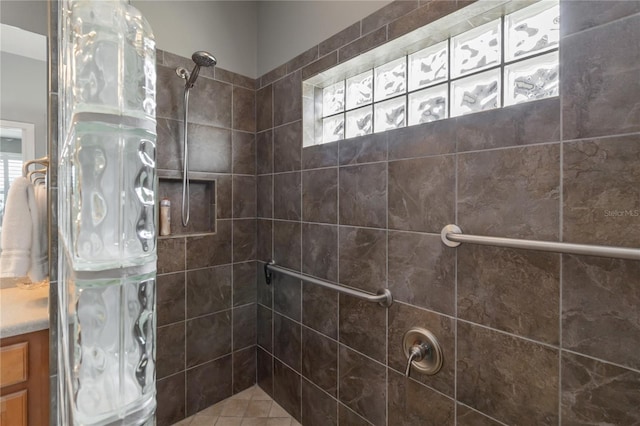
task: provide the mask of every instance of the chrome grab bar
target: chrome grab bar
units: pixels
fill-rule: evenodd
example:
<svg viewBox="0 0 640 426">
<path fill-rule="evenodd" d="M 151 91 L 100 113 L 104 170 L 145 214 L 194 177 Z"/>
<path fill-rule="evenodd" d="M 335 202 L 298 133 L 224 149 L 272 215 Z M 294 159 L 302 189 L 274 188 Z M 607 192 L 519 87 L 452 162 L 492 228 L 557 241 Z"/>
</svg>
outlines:
<svg viewBox="0 0 640 426">
<path fill-rule="evenodd" d="M 388 289 L 383 289 L 378 291 L 377 295 L 370 294 L 365 292 L 334 284 L 330 282 L 318 279 L 314 277 L 304 274 L 276 265 L 275 261 L 271 260 L 264 265 L 265 279 L 267 284 L 271 284 L 272 278 L 272 272 L 275 272 L 290 276 L 294 278 L 300 279 L 310 283 L 334 290 L 338 292 L 371 302 L 379 303 L 382 307 L 388 307 L 392 304 L 393 300 L 391 293 Z"/>
<path fill-rule="evenodd" d="M 456 247 L 463 243 L 520 249 L 526 249 L 542 251 L 582 255 L 636 260 L 640 260 L 640 249 L 610 246 L 580 244 L 546 241 L 542 241 L 485 236 L 471 235 L 463 234 L 461 229 L 457 225 L 451 224 L 444 227 L 441 232 L 441 238 L 444 244 L 450 247 Z"/>
</svg>

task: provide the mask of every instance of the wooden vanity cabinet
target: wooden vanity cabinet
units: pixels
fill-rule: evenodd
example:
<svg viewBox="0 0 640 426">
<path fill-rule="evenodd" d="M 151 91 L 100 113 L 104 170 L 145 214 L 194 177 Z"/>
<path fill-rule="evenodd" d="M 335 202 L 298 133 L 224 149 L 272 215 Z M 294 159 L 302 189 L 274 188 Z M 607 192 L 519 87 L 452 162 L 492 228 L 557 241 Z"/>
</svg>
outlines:
<svg viewBox="0 0 640 426">
<path fill-rule="evenodd" d="M 0 426 L 45 426 L 49 424 L 49 330 L 43 330 L 5 338 L 0 340 Z"/>
</svg>

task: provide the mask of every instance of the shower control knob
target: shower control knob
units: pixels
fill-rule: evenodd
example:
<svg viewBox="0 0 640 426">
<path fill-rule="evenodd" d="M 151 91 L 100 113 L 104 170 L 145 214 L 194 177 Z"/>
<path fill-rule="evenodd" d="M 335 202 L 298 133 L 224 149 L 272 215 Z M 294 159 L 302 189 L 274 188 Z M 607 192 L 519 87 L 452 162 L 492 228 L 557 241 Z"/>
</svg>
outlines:
<svg viewBox="0 0 640 426">
<path fill-rule="evenodd" d="M 408 359 L 405 376 L 409 377 L 412 367 L 422 373 L 429 375 L 434 375 L 441 369 L 443 361 L 443 356 L 441 347 L 435 335 L 428 330 L 420 327 L 414 327 L 406 332 L 403 339 L 403 348 L 405 355 Z"/>
</svg>

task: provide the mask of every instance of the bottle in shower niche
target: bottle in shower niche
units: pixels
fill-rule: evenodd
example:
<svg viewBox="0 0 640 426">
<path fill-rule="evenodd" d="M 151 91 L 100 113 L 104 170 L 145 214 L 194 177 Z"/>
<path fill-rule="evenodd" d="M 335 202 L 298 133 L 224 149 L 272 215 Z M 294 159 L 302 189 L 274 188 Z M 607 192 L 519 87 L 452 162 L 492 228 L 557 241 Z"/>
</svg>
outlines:
<svg viewBox="0 0 640 426">
<path fill-rule="evenodd" d="M 168 198 L 163 198 L 160 203 L 160 236 L 166 236 L 171 234 L 171 217 L 170 213 L 171 203 Z"/>
</svg>

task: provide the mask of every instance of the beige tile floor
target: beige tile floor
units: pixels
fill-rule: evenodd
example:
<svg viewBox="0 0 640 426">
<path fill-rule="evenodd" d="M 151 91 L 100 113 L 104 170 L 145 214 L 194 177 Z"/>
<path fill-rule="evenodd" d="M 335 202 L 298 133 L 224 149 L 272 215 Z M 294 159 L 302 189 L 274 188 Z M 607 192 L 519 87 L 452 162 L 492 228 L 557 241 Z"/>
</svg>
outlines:
<svg viewBox="0 0 640 426">
<path fill-rule="evenodd" d="M 173 425 L 176 426 L 272 426 L 302 426 L 294 419 L 266 393 L 256 385 L 248 389 L 222 401 L 198 413 Z"/>
</svg>

